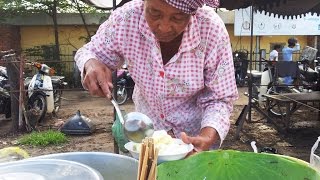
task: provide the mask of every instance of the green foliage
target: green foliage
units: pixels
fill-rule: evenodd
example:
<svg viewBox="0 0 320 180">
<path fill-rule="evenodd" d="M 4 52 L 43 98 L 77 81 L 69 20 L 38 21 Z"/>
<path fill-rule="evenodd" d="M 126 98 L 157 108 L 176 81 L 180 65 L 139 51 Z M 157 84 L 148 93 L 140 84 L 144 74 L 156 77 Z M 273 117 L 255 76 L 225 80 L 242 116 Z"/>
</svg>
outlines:
<svg viewBox="0 0 320 180">
<path fill-rule="evenodd" d="M 42 146 L 55 145 L 59 145 L 64 143 L 67 142 L 67 137 L 62 133 L 60 131 L 48 130 L 49 131 L 39 132 L 33 132 L 30 134 L 26 135 L 22 137 L 18 140 L 19 144 L 29 145 L 34 146 Z"/>
<path fill-rule="evenodd" d="M 54 69 L 58 72 L 61 72 L 62 68 L 63 70 L 63 65 L 64 64 L 53 62 L 58 60 L 58 56 L 55 50 L 56 46 L 52 44 L 50 44 L 46 45 L 35 46 L 32 48 L 26 48 L 24 52 L 27 57 L 31 57 L 36 58 L 42 62 L 47 64 L 48 66 L 53 68 Z"/>
<path fill-rule="evenodd" d="M 91 7 L 79 0 L 1 0 L 0 3 L 0 23 L 5 23 L 6 18 L 11 18 L 17 16 L 19 16 L 31 13 L 45 13 L 51 16 L 52 17 L 56 10 L 56 13 L 78 13 L 77 4 L 79 4 L 80 10 L 84 13 L 94 13 L 98 11 L 95 8 Z"/>
<path fill-rule="evenodd" d="M 35 47 L 25 49 L 25 51 L 24 51 L 27 56 L 37 56 L 42 58 L 40 59 L 49 60 L 54 60 L 55 49 L 55 45 L 51 44 L 47 45 L 33 46 Z"/>
</svg>

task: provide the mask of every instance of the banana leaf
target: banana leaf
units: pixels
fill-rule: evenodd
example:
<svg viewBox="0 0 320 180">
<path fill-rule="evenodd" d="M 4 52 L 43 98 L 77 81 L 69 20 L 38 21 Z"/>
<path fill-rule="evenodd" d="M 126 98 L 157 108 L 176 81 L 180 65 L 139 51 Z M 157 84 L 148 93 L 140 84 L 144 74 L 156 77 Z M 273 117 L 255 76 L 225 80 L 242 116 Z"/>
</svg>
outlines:
<svg viewBox="0 0 320 180">
<path fill-rule="evenodd" d="M 215 150 L 217 151 L 204 152 L 194 155 L 183 160 L 173 161 L 163 163 L 158 166 L 158 173 L 157 180 L 235 180 L 320 180 L 320 173 L 312 168 L 304 161 L 294 158 L 286 156 L 262 153 L 243 152 L 232 150 Z"/>
</svg>

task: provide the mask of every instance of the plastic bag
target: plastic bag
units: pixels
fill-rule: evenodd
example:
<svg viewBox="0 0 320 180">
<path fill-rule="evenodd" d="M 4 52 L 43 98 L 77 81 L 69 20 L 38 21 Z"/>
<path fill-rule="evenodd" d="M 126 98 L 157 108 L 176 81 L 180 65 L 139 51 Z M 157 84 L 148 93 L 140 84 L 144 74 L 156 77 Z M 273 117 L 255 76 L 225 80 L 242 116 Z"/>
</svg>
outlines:
<svg viewBox="0 0 320 180">
<path fill-rule="evenodd" d="M 126 149 L 125 149 L 124 145 L 128 142 L 129 142 L 124 133 L 122 124 L 121 123 L 119 119 L 117 113 L 116 116 L 116 121 L 113 123 L 112 128 L 112 134 L 120 150 L 121 151 L 125 153 L 130 152 Z M 124 114 L 124 111 L 122 111 L 122 114 Z"/>
<path fill-rule="evenodd" d="M 24 150 L 18 147 L 9 147 L 1 149 L 0 150 L 0 163 L 6 162 L 15 161 L 27 158 L 29 158 L 29 154 Z"/>
<path fill-rule="evenodd" d="M 317 140 L 313 146 L 311 150 L 310 159 L 310 166 L 317 170 L 318 171 L 320 171 L 320 158 L 319 156 L 315 154 L 315 152 L 318 147 L 320 140 L 320 135 Z"/>
</svg>

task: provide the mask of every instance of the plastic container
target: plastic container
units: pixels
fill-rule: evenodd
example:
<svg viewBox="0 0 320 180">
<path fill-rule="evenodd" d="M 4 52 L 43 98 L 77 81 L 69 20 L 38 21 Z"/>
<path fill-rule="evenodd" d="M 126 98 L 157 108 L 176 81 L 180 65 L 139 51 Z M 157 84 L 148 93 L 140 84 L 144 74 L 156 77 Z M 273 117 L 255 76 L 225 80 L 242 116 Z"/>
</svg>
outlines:
<svg viewBox="0 0 320 180">
<path fill-rule="evenodd" d="M 24 160 L 0 164 L 0 180 L 20 180 L 24 179 L 29 180 L 69 180 L 73 179 L 80 180 L 103 180 L 102 176 L 99 172 L 88 166 L 83 164 L 72 161 L 61 160 L 55 159 L 41 159 L 35 160 L 27 159 L 29 160 Z"/>
<path fill-rule="evenodd" d="M 320 171 L 320 157 L 315 153 L 320 141 L 320 135 L 317 140 L 313 146 L 311 150 L 310 159 L 310 166 L 317 170 L 318 171 Z"/>
<path fill-rule="evenodd" d="M 192 144 L 185 144 L 187 146 L 186 151 L 180 152 L 176 154 L 166 155 L 159 154 L 158 158 L 158 162 L 157 163 L 159 164 L 163 162 L 170 161 L 179 160 L 185 158 L 189 152 L 191 152 L 193 149 L 194 148 Z M 139 159 L 139 151 L 134 148 L 134 146 L 138 143 L 131 142 L 129 142 L 125 144 L 125 147 L 131 154 L 135 159 Z M 178 144 L 184 144 L 181 139 L 175 139 L 174 137 L 174 142 Z"/>
</svg>

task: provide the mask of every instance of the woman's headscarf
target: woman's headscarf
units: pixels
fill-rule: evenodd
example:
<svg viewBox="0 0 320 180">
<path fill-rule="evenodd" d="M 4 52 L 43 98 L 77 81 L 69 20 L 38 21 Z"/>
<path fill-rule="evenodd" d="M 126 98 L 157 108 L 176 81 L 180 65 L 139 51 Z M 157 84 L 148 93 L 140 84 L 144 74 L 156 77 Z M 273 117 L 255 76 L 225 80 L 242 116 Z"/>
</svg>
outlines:
<svg viewBox="0 0 320 180">
<path fill-rule="evenodd" d="M 202 7 L 205 4 L 211 7 L 215 7 L 214 8 L 219 6 L 219 0 L 165 0 L 167 3 L 176 8 L 184 12 L 184 13 L 191 14 L 195 14 L 195 13 L 197 9 Z"/>
</svg>

